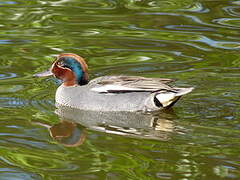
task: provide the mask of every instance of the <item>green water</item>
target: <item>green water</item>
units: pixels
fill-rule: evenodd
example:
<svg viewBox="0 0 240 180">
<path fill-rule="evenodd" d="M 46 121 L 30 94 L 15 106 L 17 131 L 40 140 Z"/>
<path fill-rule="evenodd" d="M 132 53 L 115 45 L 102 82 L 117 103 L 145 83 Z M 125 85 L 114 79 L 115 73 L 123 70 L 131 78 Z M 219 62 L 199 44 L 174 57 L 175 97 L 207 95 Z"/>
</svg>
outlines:
<svg viewBox="0 0 240 180">
<path fill-rule="evenodd" d="M 141 180 L 164 179 L 179 179 L 183 180 L 208 179 L 240 179 L 240 128 L 239 117 L 240 103 L 239 99 L 240 81 L 240 1 L 216 0 L 90 0 L 25 0 L 7 1 L 1 0 L 0 5 L 0 99 L 0 180 L 28 180 L 127 179 Z M 138 124 L 109 124 L 107 120 L 104 125 L 97 127 L 87 124 L 91 119 L 87 117 L 85 122 L 76 124 L 70 122 L 65 128 L 64 119 L 55 114 L 54 95 L 58 82 L 52 78 L 37 79 L 32 77 L 33 74 L 49 68 L 54 57 L 61 52 L 74 52 L 85 58 L 89 66 L 89 70 L 92 78 L 99 76 L 116 74 L 139 75 L 149 77 L 161 77 L 177 79 L 175 85 L 184 87 L 194 86 L 196 89 L 176 104 L 172 111 L 163 113 L 153 121 L 146 119 L 150 124 L 139 127 L 130 127 Z M 56 138 L 57 134 L 65 133 L 69 135 L 74 128 L 78 130 L 78 134 L 82 139 L 78 146 L 70 147 L 60 139 Z M 56 132 L 49 131 L 50 126 L 52 131 L 57 128 Z"/>
</svg>

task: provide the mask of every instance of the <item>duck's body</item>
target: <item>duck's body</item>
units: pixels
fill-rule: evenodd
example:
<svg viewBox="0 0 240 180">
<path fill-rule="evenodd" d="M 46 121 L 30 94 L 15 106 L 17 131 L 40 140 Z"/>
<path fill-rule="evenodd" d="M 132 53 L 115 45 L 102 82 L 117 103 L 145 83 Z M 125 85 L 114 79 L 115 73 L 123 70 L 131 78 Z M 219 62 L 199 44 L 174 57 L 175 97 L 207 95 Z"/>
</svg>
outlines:
<svg viewBox="0 0 240 180">
<path fill-rule="evenodd" d="M 94 91 L 91 90 L 91 86 L 89 85 L 79 86 L 71 87 L 73 86 L 67 87 L 63 85 L 62 85 L 57 89 L 56 93 L 56 97 L 55 98 L 57 105 L 62 105 L 74 108 L 82 109 L 82 110 L 105 111 L 137 111 L 144 110 L 144 104 L 145 100 L 149 97 L 151 93 L 149 92 L 137 92 L 115 93 L 101 93 Z"/>
<path fill-rule="evenodd" d="M 169 86 L 168 83 L 172 81 L 171 79 L 151 78 L 147 78 L 135 76 L 108 76 L 100 77 L 88 82 L 87 66 L 84 60 L 80 57 L 74 54 L 61 54 L 53 64 L 50 70 L 59 79 L 63 80 L 63 84 L 56 90 L 56 104 L 84 110 L 103 111 L 129 111 L 133 112 L 140 111 L 146 112 L 147 111 L 155 111 L 170 107 L 178 101 L 181 96 L 191 92 L 193 88 L 178 88 Z"/>
</svg>

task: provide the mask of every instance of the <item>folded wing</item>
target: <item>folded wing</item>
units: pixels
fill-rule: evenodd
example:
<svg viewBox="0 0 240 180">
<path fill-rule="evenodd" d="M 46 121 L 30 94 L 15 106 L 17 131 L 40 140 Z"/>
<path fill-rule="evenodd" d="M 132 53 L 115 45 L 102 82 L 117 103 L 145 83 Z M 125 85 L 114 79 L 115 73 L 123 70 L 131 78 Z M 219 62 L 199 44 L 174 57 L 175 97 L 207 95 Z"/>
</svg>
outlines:
<svg viewBox="0 0 240 180">
<path fill-rule="evenodd" d="M 110 93 L 131 92 L 152 92 L 157 91 L 162 89 L 166 90 L 170 90 L 173 88 L 167 84 L 174 81 L 172 79 L 158 78 L 148 78 L 136 76 L 104 76 L 106 77 L 97 78 L 93 80 L 94 81 L 89 83 L 93 83 L 96 85 L 90 90 L 95 91 L 101 93 Z"/>
</svg>

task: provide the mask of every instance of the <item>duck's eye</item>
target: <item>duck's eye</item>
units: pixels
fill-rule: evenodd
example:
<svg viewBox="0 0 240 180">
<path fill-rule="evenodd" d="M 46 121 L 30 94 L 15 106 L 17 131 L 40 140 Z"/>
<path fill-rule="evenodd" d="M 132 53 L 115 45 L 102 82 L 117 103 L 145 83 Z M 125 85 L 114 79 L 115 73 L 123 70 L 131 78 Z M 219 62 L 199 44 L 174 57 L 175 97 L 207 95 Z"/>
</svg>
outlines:
<svg viewBox="0 0 240 180">
<path fill-rule="evenodd" d="M 62 67 L 66 67 L 66 65 L 63 61 L 59 61 L 58 60 L 57 65 Z"/>
</svg>

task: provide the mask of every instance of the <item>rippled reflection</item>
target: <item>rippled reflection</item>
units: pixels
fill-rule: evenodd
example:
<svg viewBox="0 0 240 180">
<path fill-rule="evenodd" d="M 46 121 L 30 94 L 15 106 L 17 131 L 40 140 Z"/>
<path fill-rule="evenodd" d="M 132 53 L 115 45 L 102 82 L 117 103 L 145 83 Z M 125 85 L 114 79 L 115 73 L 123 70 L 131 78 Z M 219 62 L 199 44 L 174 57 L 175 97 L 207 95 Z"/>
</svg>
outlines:
<svg viewBox="0 0 240 180">
<path fill-rule="evenodd" d="M 170 110 L 156 114 L 143 114 L 139 113 L 119 112 L 105 112 L 85 111 L 76 109 L 72 109 L 68 107 L 61 106 L 54 112 L 59 115 L 60 122 L 52 126 L 38 122 L 33 123 L 47 128 L 49 130 L 50 136 L 58 142 L 68 147 L 74 147 L 82 145 L 85 140 L 87 136 L 87 129 L 106 133 L 124 136 L 135 138 L 144 139 L 152 139 L 164 141 L 169 140 L 171 133 L 179 131 L 179 133 L 183 133 L 183 131 L 175 127 L 172 120 L 175 115 L 172 110 Z"/>
<path fill-rule="evenodd" d="M 76 146 L 81 145 L 86 137 L 86 130 L 83 130 L 86 128 L 97 131 L 113 134 L 121 135 L 131 137 L 147 139 L 165 140 L 169 139 L 170 132 L 174 132 L 176 129 L 171 119 L 173 115 L 165 112 L 156 115 L 136 113 L 122 112 L 106 112 L 84 111 L 61 106 L 56 110 L 56 112 L 61 120 L 61 122 L 51 127 L 47 125 L 42 125 L 49 129 L 51 135 L 54 139 L 58 140 L 63 144 L 67 146 Z M 78 123 L 82 126 L 77 126 Z"/>
</svg>

